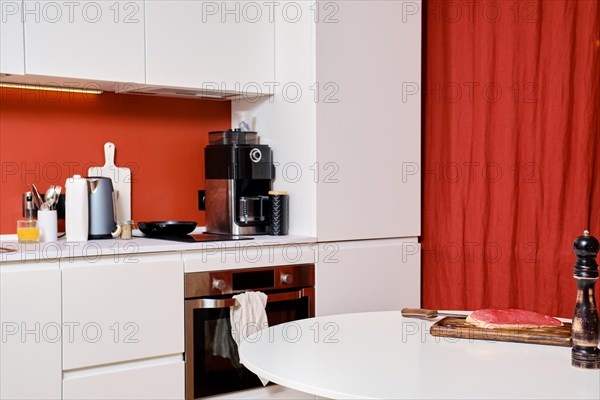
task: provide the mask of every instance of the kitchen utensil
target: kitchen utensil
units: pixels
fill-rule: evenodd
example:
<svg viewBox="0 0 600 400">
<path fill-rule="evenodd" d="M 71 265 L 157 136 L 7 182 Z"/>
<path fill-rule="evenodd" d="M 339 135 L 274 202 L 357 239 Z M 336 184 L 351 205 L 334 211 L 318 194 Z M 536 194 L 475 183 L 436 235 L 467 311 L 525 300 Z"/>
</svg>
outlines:
<svg viewBox="0 0 600 400">
<path fill-rule="evenodd" d="M 114 190 L 117 194 L 116 213 L 116 219 L 120 221 L 131 220 L 131 171 L 129 168 L 115 167 L 115 153 L 116 149 L 114 143 L 108 142 L 104 145 L 105 157 L 105 165 L 102 167 L 92 167 L 88 169 L 88 176 L 93 177 L 107 177 L 111 179 Z"/>
<path fill-rule="evenodd" d="M 113 191 L 113 187 L 111 179 L 107 177 L 86 177 L 88 188 L 89 214 L 89 228 L 88 237 L 91 239 L 108 239 L 112 238 L 112 233 L 116 230 L 115 213 L 115 205 Z"/>
<path fill-rule="evenodd" d="M 432 336 L 459 338 L 474 340 L 513 342 L 537 344 L 560 346 L 570 347 L 572 343 L 571 338 L 571 323 L 566 323 L 560 327 L 521 328 L 507 329 L 495 329 L 483 328 L 467 323 L 464 318 L 445 317 L 431 326 L 430 331 Z"/>
<path fill-rule="evenodd" d="M 56 210 L 59 201 L 60 195 L 62 191 L 62 187 L 60 186 L 55 186 L 55 199 L 51 207 L 51 210 Z"/>
<path fill-rule="evenodd" d="M 55 186 L 51 185 L 46 192 L 44 204 L 43 202 L 40 209 L 45 211 L 50 210 L 51 207 L 57 199 L 54 197 L 58 197 L 56 195 Z"/>
<path fill-rule="evenodd" d="M 43 200 L 35 184 L 31 184 L 33 196 L 33 200 L 35 205 L 38 210 L 41 209 L 41 206 L 43 202 Z"/>
<path fill-rule="evenodd" d="M 71 178 L 67 179 L 65 186 L 67 196 L 65 200 L 66 236 L 67 242 L 84 241 L 88 241 L 89 223 L 89 209 L 88 186 L 87 180 L 79 175 L 75 175 Z"/>
<path fill-rule="evenodd" d="M 196 227 L 198 223 L 191 221 L 151 221 L 149 222 L 138 222 L 138 227 L 141 232 L 148 236 L 168 236 L 185 235 L 192 232 Z"/>
<path fill-rule="evenodd" d="M 426 319 L 433 319 L 442 316 L 458 318 L 465 318 L 469 315 L 467 314 L 445 313 L 441 312 L 441 313 L 436 310 L 432 310 L 416 308 L 403 308 L 401 311 L 403 317 L 417 318 Z"/>
</svg>

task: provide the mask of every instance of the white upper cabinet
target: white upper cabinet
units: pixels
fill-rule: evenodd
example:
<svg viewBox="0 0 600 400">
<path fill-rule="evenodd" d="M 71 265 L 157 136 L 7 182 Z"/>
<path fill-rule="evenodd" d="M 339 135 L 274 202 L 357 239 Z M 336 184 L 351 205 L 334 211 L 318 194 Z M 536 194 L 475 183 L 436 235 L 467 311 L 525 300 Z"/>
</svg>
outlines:
<svg viewBox="0 0 600 400">
<path fill-rule="evenodd" d="M 420 214 L 421 96 L 420 92 L 421 72 L 421 3 L 417 1 L 327 1 L 319 2 L 320 18 L 316 28 L 316 80 L 322 89 L 317 107 L 317 157 L 318 165 L 317 206 L 317 238 L 321 241 L 420 236 Z"/>
<path fill-rule="evenodd" d="M 63 369 L 68 370 L 167 355 L 184 353 L 184 315 L 183 262 L 180 255 L 144 255 L 134 254 L 111 257 L 71 260 L 61 260 L 63 297 L 62 304 L 65 333 L 63 337 Z"/>
<path fill-rule="evenodd" d="M 14 74 L 21 75 L 25 73 L 24 56 L 24 39 L 23 26 L 21 20 L 21 15 L 22 1 L 8 1 L 2 0 L 0 3 L 0 73 L 5 74 Z"/>
<path fill-rule="evenodd" d="M 221 90 L 255 93 L 260 92 L 274 81 L 274 16 L 268 2 L 220 1 L 167 1 L 153 0 L 146 2 L 146 84 L 223 91 Z"/>
<path fill-rule="evenodd" d="M 61 273 L 57 262 L 33 262 L 28 264 L 19 263 L 0 265 L 0 322 L 2 329 L 2 339 L 0 343 L 0 399 L 60 399 L 62 378 L 61 361 Z"/>
<path fill-rule="evenodd" d="M 25 22 L 25 72 L 30 75 L 36 75 L 130 83 L 145 83 L 144 57 L 144 1 L 121 0 L 62 2 L 39 0 L 25 0 L 23 14 Z"/>
</svg>

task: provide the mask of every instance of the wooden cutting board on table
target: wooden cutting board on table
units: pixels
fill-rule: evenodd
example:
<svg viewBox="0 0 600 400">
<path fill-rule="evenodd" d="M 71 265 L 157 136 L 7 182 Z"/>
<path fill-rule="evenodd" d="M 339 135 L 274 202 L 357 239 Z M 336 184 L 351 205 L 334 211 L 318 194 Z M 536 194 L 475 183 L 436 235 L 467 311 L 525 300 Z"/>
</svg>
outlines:
<svg viewBox="0 0 600 400">
<path fill-rule="evenodd" d="M 465 339 L 524 343 L 572 347 L 571 334 L 571 323 L 566 323 L 561 327 L 520 328 L 516 329 L 495 329 L 483 328 L 467 323 L 464 318 L 445 317 L 431 326 L 430 330 L 431 336 L 459 338 Z"/>
<path fill-rule="evenodd" d="M 131 220 L 131 171 L 129 168 L 117 167 L 115 164 L 115 155 L 116 149 L 114 143 L 108 142 L 104 145 L 105 165 L 101 167 L 90 167 L 88 170 L 88 176 L 103 177 L 107 177 L 111 179 L 113 184 L 113 188 L 117 196 L 117 201 L 116 214 L 115 218 L 117 222 Z"/>
</svg>

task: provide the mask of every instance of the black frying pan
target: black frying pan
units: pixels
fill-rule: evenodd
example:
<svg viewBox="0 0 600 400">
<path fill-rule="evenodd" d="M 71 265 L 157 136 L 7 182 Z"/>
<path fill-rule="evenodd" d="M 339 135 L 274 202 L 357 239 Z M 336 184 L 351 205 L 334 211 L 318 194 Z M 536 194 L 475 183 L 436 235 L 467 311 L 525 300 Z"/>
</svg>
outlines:
<svg viewBox="0 0 600 400">
<path fill-rule="evenodd" d="M 137 224 L 140 231 L 148 236 L 168 236 L 185 235 L 191 233 L 196 227 L 198 223 L 191 221 L 152 221 L 150 222 L 138 222 Z"/>
</svg>

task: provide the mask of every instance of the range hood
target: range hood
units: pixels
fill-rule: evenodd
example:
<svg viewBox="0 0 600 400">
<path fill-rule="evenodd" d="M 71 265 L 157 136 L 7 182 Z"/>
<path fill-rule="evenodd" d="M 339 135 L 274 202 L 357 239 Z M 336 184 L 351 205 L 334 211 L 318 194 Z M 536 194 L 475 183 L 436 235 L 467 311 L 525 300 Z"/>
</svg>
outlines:
<svg viewBox="0 0 600 400">
<path fill-rule="evenodd" d="M 228 91 L 201 89 L 195 89 L 157 86 L 138 86 L 127 89 L 118 91 L 117 93 L 129 94 L 152 95 L 163 97 L 168 97 L 191 98 L 227 101 L 250 97 L 254 98 L 268 96 L 268 94 L 251 93 L 245 94 L 232 91 Z"/>
<path fill-rule="evenodd" d="M 81 79 L 69 78 L 59 78 L 47 76 L 29 75 L 19 75 L 0 73 L 0 82 L 9 85 L 30 85 L 37 86 L 41 89 L 48 88 L 60 89 L 63 88 L 67 91 L 86 90 L 90 90 L 128 94 L 151 95 L 161 97 L 191 98 L 208 100 L 227 101 L 242 99 L 255 99 L 265 97 L 269 97 L 271 93 L 243 92 L 210 88 L 188 88 L 161 86 L 136 83 L 124 83 Z"/>
</svg>

